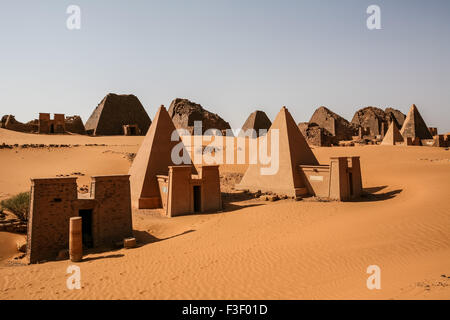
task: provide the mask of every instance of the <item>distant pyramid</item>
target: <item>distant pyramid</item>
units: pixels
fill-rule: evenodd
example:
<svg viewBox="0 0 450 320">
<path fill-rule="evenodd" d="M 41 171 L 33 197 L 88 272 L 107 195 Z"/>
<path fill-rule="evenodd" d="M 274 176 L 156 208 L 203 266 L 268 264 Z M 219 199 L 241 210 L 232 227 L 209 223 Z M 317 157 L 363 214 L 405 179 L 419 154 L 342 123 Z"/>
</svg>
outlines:
<svg viewBox="0 0 450 320">
<path fill-rule="evenodd" d="M 240 135 L 244 135 L 246 131 L 251 129 L 255 130 L 256 136 L 252 136 L 255 138 L 259 136 L 259 131 L 260 129 L 269 130 L 269 129 L 271 125 L 272 124 L 270 120 L 267 116 L 265 112 L 258 110 L 254 112 L 250 114 L 250 115 L 247 119 L 242 127 L 240 134 Z"/>
<path fill-rule="evenodd" d="M 137 125 L 142 135 L 145 135 L 151 123 L 151 121 L 147 113 L 137 97 L 133 95 L 120 95 L 109 93 L 100 103 L 95 109 L 85 124 L 85 128 L 87 133 L 95 135 L 123 135 L 123 125 Z"/>
<path fill-rule="evenodd" d="M 299 165 L 318 165 L 318 162 L 287 108 L 283 106 L 266 135 L 270 145 L 274 130 L 278 130 L 279 134 L 279 144 L 278 148 L 279 154 L 279 164 L 278 171 L 272 175 L 262 175 L 260 169 L 270 167 L 268 165 L 254 164 L 250 164 L 241 182 L 237 187 L 240 189 L 259 190 L 266 192 L 269 191 L 290 196 L 294 196 L 307 193 L 305 185 L 299 169 Z M 262 139 L 266 137 L 261 137 L 257 139 Z M 269 151 L 271 146 L 268 146 Z"/>
<path fill-rule="evenodd" d="M 382 145 L 394 145 L 398 143 L 403 143 L 404 141 L 403 137 L 400 132 L 397 125 L 397 122 L 394 117 L 394 119 L 390 124 L 389 128 L 381 144 Z"/>
<path fill-rule="evenodd" d="M 423 139 L 433 139 L 433 138 L 428 128 L 418 110 L 415 104 L 413 104 L 409 111 L 402 128 L 400 132 L 404 138 L 416 138 Z"/>
<path fill-rule="evenodd" d="M 169 115 L 163 105 L 158 110 L 153 122 L 150 127 L 147 134 L 142 143 L 129 171 L 130 177 L 131 195 L 133 207 L 137 207 L 141 209 L 161 208 L 161 199 L 159 187 L 156 175 L 168 175 L 168 166 L 176 165 L 172 162 L 171 153 L 174 146 L 181 142 L 181 140 L 175 141 L 171 141 L 171 135 L 176 129 Z M 185 148 L 182 152 L 187 152 Z"/>
</svg>

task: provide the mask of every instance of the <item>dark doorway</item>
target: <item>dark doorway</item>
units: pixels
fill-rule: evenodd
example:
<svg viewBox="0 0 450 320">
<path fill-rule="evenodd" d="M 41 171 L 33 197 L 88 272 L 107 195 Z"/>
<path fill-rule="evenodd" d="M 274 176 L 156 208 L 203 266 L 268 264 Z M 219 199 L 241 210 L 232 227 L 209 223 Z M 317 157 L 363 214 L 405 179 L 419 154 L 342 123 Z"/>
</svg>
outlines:
<svg viewBox="0 0 450 320">
<path fill-rule="evenodd" d="M 82 238 L 83 246 L 87 248 L 91 248 L 93 247 L 92 220 L 92 209 L 82 209 L 84 210 L 79 210 L 79 216 L 82 217 Z"/>
<path fill-rule="evenodd" d="M 129 130 L 130 130 L 129 132 L 131 136 L 133 136 L 137 135 L 136 127 L 130 127 Z"/>
<path fill-rule="evenodd" d="M 50 133 L 54 133 L 54 124 L 51 124 L 50 127 Z"/>
<path fill-rule="evenodd" d="M 353 183 L 352 174 L 353 173 L 349 172 L 349 183 L 350 191 L 350 195 L 353 196 Z"/>
<path fill-rule="evenodd" d="M 200 212 L 201 210 L 201 190 L 200 186 L 193 186 L 194 205 L 194 212 Z"/>
</svg>

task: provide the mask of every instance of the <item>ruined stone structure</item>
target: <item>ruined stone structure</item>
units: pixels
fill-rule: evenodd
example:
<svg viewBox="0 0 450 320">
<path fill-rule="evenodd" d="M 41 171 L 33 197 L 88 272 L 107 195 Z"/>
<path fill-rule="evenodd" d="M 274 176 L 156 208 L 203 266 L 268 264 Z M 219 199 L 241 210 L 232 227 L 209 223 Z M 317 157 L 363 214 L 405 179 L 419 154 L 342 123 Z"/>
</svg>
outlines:
<svg viewBox="0 0 450 320">
<path fill-rule="evenodd" d="M 339 141 L 346 140 L 352 140 L 352 137 L 358 135 L 358 127 L 348 122 L 347 120 L 323 106 L 315 111 L 311 118 L 309 122 L 310 125 L 317 124 L 321 128 L 325 129 L 324 135 L 333 137 L 330 142 L 337 145 Z"/>
<path fill-rule="evenodd" d="M 396 120 L 393 120 L 390 124 L 389 128 L 381 144 L 382 145 L 391 145 L 402 144 L 404 143 L 404 139 L 399 130 L 396 123 Z"/>
<path fill-rule="evenodd" d="M 260 136 L 260 131 L 258 130 L 264 130 L 268 131 L 271 125 L 272 124 L 270 120 L 267 116 L 265 112 L 258 110 L 252 113 L 251 113 L 243 125 L 241 130 L 240 135 L 243 136 L 247 130 L 254 130 L 253 135 L 252 133 L 252 138 L 256 138 Z"/>
<path fill-rule="evenodd" d="M 126 136 L 134 136 L 141 135 L 139 127 L 135 124 L 136 125 L 124 125 L 123 128 L 123 134 Z"/>
<path fill-rule="evenodd" d="M 166 217 L 197 212 L 216 211 L 221 209 L 220 181 L 217 166 L 199 166 L 198 170 L 192 165 L 187 164 L 192 162 L 188 152 L 177 134 L 174 124 L 165 108 L 161 105 L 152 124 L 133 162 L 129 172 L 131 184 L 131 195 L 133 207 L 140 209 L 147 209 L 164 208 Z M 184 166 L 172 162 L 172 150 L 186 159 Z M 172 141 L 172 133 L 176 139 Z"/>
<path fill-rule="evenodd" d="M 397 121 L 397 124 L 398 128 L 401 128 L 407 116 L 400 111 L 396 109 L 392 108 L 386 108 L 384 111 L 386 116 L 386 120 L 388 121 L 389 125 L 393 118 Z"/>
<path fill-rule="evenodd" d="M 330 146 L 335 142 L 335 138 L 325 129 L 320 127 L 318 124 L 305 122 L 306 123 L 299 123 L 298 126 L 302 134 L 310 146 Z"/>
<path fill-rule="evenodd" d="M 438 129 L 435 127 L 430 127 L 428 128 L 430 133 L 433 137 L 437 135 L 438 135 Z"/>
<path fill-rule="evenodd" d="M 283 196 L 300 197 L 310 195 L 343 201 L 358 197 L 362 191 L 361 175 L 359 157 L 343 158 L 331 158 L 331 165 L 320 165 L 294 121 L 287 108 L 283 107 L 278 114 L 267 135 L 268 141 L 278 129 L 279 137 L 279 163 L 278 170 L 273 174 L 263 174 L 261 169 L 270 165 L 250 164 L 240 183 L 236 188 L 243 190 L 270 192 Z"/>
<path fill-rule="evenodd" d="M 205 110 L 200 104 L 197 104 L 186 99 L 177 98 L 171 102 L 168 113 L 174 124 L 177 129 L 185 129 L 192 135 L 194 135 L 194 121 L 202 121 L 202 130 L 201 134 L 205 134 L 205 131 L 212 129 L 220 130 L 224 136 L 227 129 L 231 129 L 229 123 L 225 121 L 218 115 Z"/>
<path fill-rule="evenodd" d="M 37 123 L 35 124 L 31 123 L 24 123 L 20 122 L 15 119 L 14 115 L 4 115 L 1 119 L 0 127 L 6 129 L 21 132 L 29 133 L 37 131 L 38 127 Z"/>
<path fill-rule="evenodd" d="M 413 139 L 417 138 L 421 140 L 424 139 L 434 139 L 418 110 L 414 103 L 411 107 L 403 125 L 400 132 L 404 138 L 409 137 Z"/>
<path fill-rule="evenodd" d="M 360 197 L 362 190 L 362 178 L 361 174 L 360 161 L 359 157 L 331 157 L 330 165 L 322 165 L 316 166 L 304 165 L 300 165 L 300 170 L 307 187 L 309 194 L 321 198 L 340 201 L 348 201 Z"/>
<path fill-rule="evenodd" d="M 375 137 L 377 136 L 384 137 L 384 136 L 388 129 L 388 123 L 386 119 L 386 114 L 382 109 L 374 107 L 367 107 L 357 111 L 352 119 L 352 123 L 358 126 L 362 127 L 364 134 L 371 137 Z"/>
<path fill-rule="evenodd" d="M 55 133 L 57 134 L 61 134 L 66 132 L 65 123 L 65 118 L 64 114 L 54 114 L 54 119 L 51 119 L 50 114 L 48 113 L 39 113 L 38 126 L 38 133 L 43 134 L 51 134 Z"/>
<path fill-rule="evenodd" d="M 82 134 L 82 135 L 86 134 L 86 131 L 84 125 L 80 116 L 76 115 L 74 116 L 67 116 L 65 119 L 65 126 L 66 132 L 78 134 Z"/>
<path fill-rule="evenodd" d="M 41 261 L 55 259 L 61 250 L 67 250 L 69 245 L 69 222 L 71 217 L 82 217 L 83 246 L 87 247 L 110 246 L 116 242 L 132 235 L 132 225 L 129 175 L 114 175 L 112 176 L 96 176 L 92 177 L 90 197 L 84 198 L 78 198 L 76 178 L 69 177 L 59 178 L 48 178 L 32 179 L 31 191 L 30 210 L 28 221 L 27 256 L 29 263 L 35 263 Z"/>
<path fill-rule="evenodd" d="M 151 121 L 147 113 L 137 97 L 133 95 L 120 95 L 109 93 L 100 103 L 95 109 L 86 123 L 85 127 L 88 134 L 95 135 L 123 135 L 123 125 L 137 125 L 142 135 L 146 134 L 151 123 Z"/>
<path fill-rule="evenodd" d="M 199 166 L 197 175 L 192 175 L 192 166 L 188 165 L 186 166 L 180 166 L 169 166 L 169 171 L 168 175 L 159 175 L 157 176 L 162 203 L 166 217 L 172 217 L 192 213 L 196 213 L 221 210 L 222 206 L 220 187 L 220 179 L 218 165 Z"/>
</svg>

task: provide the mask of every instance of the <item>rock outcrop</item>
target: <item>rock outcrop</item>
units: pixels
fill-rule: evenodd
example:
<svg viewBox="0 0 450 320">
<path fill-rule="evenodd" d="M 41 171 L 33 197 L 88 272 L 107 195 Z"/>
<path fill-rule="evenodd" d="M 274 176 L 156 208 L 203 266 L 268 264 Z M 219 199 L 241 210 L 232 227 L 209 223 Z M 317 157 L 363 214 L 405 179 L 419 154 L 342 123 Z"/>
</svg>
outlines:
<svg viewBox="0 0 450 320">
<path fill-rule="evenodd" d="M 204 134 L 206 130 L 213 129 L 217 129 L 221 131 L 224 136 L 226 129 L 231 129 L 230 125 L 217 114 L 212 113 L 206 110 L 199 104 L 190 101 L 187 99 L 176 98 L 171 103 L 168 112 L 174 124 L 177 129 L 186 129 L 192 136 L 194 133 L 194 121 L 202 121 L 202 134 Z"/>
</svg>

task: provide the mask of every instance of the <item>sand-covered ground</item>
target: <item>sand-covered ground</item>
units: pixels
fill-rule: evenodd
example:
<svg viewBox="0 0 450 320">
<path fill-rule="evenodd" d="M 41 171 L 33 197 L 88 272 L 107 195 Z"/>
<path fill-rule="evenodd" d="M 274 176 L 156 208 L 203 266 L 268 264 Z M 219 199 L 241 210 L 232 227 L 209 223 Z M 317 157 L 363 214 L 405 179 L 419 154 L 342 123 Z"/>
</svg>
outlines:
<svg viewBox="0 0 450 320">
<path fill-rule="evenodd" d="M 152 213 L 133 213 L 134 234 L 141 244 L 138 248 L 90 254 L 80 264 L 82 289 L 70 291 L 66 286 L 68 261 L 57 261 L 34 265 L 21 265 L 20 261 L 12 260 L 16 241 L 24 236 L 0 232 L 0 299 L 340 299 L 450 299 L 450 152 L 442 148 L 414 147 L 365 146 L 341 148 L 313 148 L 314 152 L 322 163 L 327 163 L 330 156 L 361 155 L 363 186 L 370 195 L 357 202 L 324 202 L 284 200 L 276 202 L 268 202 L 242 197 L 225 198 L 226 206 L 222 213 L 186 216 L 167 219 Z M 58 148 L 17 148 L 0 150 L 0 200 L 30 188 L 30 177 L 35 177 L 76 174 L 80 185 L 89 185 L 90 175 L 127 173 L 130 163 L 126 155 L 136 152 L 143 137 L 101 137 L 28 135 L 0 129 L 0 144 L 68 144 L 77 146 Z M 367 290 L 368 265 L 378 265 L 381 269 L 381 290 Z M 246 165 L 221 165 L 221 173 L 244 172 Z M 102 146 L 85 146 L 95 143 Z"/>
</svg>

